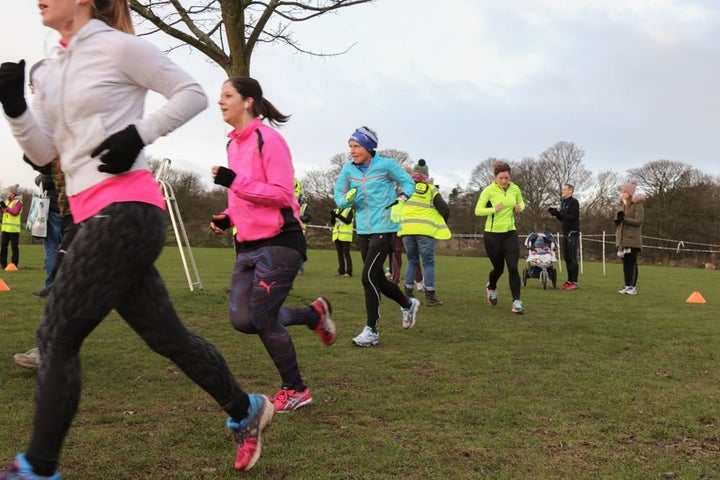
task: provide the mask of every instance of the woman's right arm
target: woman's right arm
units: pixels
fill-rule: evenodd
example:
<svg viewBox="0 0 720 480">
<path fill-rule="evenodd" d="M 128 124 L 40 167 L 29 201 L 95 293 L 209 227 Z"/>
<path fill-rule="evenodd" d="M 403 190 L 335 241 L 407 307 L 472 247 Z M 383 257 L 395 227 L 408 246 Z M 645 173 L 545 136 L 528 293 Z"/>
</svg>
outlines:
<svg viewBox="0 0 720 480">
<path fill-rule="evenodd" d="M 476 216 L 487 216 L 491 215 L 495 213 L 495 209 L 490 201 L 490 197 L 487 187 L 481 193 L 479 198 L 476 204 L 474 212 Z"/>
<path fill-rule="evenodd" d="M 33 96 L 32 108 L 28 108 L 22 115 L 16 118 L 8 118 L 13 133 L 20 147 L 25 155 L 33 164 L 41 167 L 50 164 L 56 157 L 56 149 L 52 137 L 50 125 L 43 116 L 44 106 L 44 95 L 40 91 Z"/>
</svg>

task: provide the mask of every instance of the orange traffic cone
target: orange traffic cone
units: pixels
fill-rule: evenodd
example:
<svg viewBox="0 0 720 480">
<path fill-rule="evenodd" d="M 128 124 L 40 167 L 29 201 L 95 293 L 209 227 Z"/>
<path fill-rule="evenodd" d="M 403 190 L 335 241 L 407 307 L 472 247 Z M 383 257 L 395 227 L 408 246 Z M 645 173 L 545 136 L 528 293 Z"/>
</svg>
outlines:
<svg viewBox="0 0 720 480">
<path fill-rule="evenodd" d="M 0 291 L 10 291 L 10 289 L 8 285 L 1 279 L 0 280 Z"/>
<path fill-rule="evenodd" d="M 18 270 L 17 266 L 13 263 L 10 263 L 6 266 L 5 271 L 18 271 Z"/>
<path fill-rule="evenodd" d="M 687 298 L 686 302 L 689 303 L 695 303 L 702 304 L 706 303 L 706 301 L 699 291 L 695 291 Z"/>
</svg>

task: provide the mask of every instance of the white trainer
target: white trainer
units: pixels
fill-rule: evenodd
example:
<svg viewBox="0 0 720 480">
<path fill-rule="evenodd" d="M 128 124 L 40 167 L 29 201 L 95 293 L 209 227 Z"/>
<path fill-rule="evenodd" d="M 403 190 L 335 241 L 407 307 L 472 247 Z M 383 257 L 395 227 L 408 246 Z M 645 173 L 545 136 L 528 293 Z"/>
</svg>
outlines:
<svg viewBox="0 0 720 480">
<path fill-rule="evenodd" d="M 14 362 L 18 365 L 25 368 L 36 370 L 39 368 L 40 362 L 40 358 L 39 349 L 36 347 L 24 353 L 19 353 L 14 355 L 13 358 Z"/>
<path fill-rule="evenodd" d="M 415 325 L 418 311 L 420 306 L 420 302 L 417 298 L 409 297 L 410 303 L 410 307 L 406 309 L 401 308 L 402 316 L 402 327 L 405 329 L 410 329 Z"/>
<path fill-rule="evenodd" d="M 365 326 L 362 331 L 359 335 L 353 338 L 353 343 L 357 346 L 365 347 L 369 347 L 378 345 L 379 341 L 379 333 L 372 330 L 369 326 Z"/>
</svg>

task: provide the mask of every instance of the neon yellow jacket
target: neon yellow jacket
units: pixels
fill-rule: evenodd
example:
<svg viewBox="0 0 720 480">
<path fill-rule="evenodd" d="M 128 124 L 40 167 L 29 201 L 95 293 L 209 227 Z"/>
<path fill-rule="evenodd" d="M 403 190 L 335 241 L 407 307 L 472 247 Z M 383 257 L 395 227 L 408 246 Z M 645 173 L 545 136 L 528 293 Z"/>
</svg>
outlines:
<svg viewBox="0 0 720 480">
<path fill-rule="evenodd" d="M 19 197 L 15 197 L 7 203 L 7 207 L 3 210 L 1 231 L 11 233 L 21 233 L 21 221 L 22 203 Z M 17 207 L 19 202 L 19 208 Z M 10 213 L 16 211 L 16 213 Z"/>
<path fill-rule="evenodd" d="M 353 234 L 353 215 L 352 208 L 349 207 L 342 210 L 336 208 L 333 212 L 334 223 L 332 231 L 332 241 L 352 242 Z M 347 224 L 343 219 L 348 220 Z"/>
<path fill-rule="evenodd" d="M 402 213 L 401 228 L 397 236 L 416 235 L 422 235 L 431 237 L 442 240 L 451 238 L 451 233 L 441 213 L 435 208 L 434 203 L 435 198 L 439 193 L 438 189 L 434 185 L 423 182 L 419 182 L 415 184 L 415 190 L 413 194 L 407 201 L 403 208 Z"/>
<path fill-rule="evenodd" d="M 515 223 L 515 204 L 521 205 L 521 211 L 525 209 L 524 201 L 519 187 L 511 181 L 506 189 L 504 189 L 494 182 L 482 191 L 475 208 L 475 216 L 487 216 L 485 227 L 485 232 L 496 233 L 502 233 L 516 230 Z M 500 203 L 503 203 L 503 209 L 496 213 L 495 206 Z"/>
</svg>

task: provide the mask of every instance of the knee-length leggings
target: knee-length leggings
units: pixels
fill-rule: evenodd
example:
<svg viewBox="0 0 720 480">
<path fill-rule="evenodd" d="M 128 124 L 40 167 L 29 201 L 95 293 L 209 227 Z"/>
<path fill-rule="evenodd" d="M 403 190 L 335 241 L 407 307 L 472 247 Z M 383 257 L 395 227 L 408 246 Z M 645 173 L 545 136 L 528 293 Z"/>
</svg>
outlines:
<svg viewBox="0 0 720 480">
<path fill-rule="evenodd" d="M 192 380 L 212 396 L 231 417 L 242 420 L 247 414 L 249 400 L 229 370 L 224 358 L 212 344 L 188 330 L 178 318 L 161 277 L 153 264 L 163 248 L 167 229 L 165 211 L 152 205 L 140 203 L 117 203 L 109 206 L 93 217 L 81 223 L 58 272 L 37 336 L 41 357 L 41 364 L 38 372 L 33 432 L 26 456 L 36 473 L 47 476 L 56 470 L 60 449 L 77 410 L 81 389 L 81 369 L 78 354 L 84 340 L 112 309 L 116 310 L 134 331 L 138 333 L 152 350 L 170 359 Z"/>
</svg>

